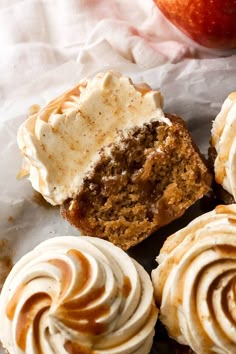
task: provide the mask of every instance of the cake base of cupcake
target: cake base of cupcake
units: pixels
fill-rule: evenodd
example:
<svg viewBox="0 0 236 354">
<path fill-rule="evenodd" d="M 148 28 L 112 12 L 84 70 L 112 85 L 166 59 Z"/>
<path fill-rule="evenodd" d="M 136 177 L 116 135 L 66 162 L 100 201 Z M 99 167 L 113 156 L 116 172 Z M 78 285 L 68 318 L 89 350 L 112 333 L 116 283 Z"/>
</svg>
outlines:
<svg viewBox="0 0 236 354">
<path fill-rule="evenodd" d="M 202 157 L 192 141 L 191 137 L 182 119 L 174 115 L 166 114 L 170 124 L 154 121 L 131 130 L 119 140 L 119 144 L 113 144 L 109 146 L 109 152 L 105 149 L 101 151 L 100 158 L 90 175 L 85 178 L 81 189 L 75 198 L 66 200 L 61 209 L 62 216 L 84 233 L 107 239 L 125 250 L 140 242 L 162 226 L 181 216 L 189 207 L 209 190 L 211 182 L 211 176 Z"/>
</svg>

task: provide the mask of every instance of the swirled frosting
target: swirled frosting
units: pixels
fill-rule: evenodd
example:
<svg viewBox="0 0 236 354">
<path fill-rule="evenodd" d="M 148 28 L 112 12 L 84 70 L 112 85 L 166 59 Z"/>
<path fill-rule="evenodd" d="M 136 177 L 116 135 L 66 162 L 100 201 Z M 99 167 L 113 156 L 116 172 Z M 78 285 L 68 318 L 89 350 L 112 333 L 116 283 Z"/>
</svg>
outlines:
<svg viewBox="0 0 236 354">
<path fill-rule="evenodd" d="M 230 354 L 236 353 L 236 253 L 236 205 L 224 206 L 220 205 L 216 209 L 197 218 L 186 227 L 167 239 L 157 258 L 159 265 L 152 273 L 155 297 L 160 307 L 160 318 L 166 327 L 170 336 L 182 344 L 189 345 L 196 353 L 203 354 L 213 353 Z"/>
<path fill-rule="evenodd" d="M 233 92 L 228 96 L 223 104 L 220 112 L 217 116 L 213 123 L 212 132 L 212 145 L 215 147 L 217 155 L 214 163 L 215 177 L 217 183 L 222 185 L 225 190 L 228 191 L 233 197 L 236 202 L 236 92 Z"/>
<path fill-rule="evenodd" d="M 72 237 L 68 236 L 54 238 L 44 242 L 22 258 L 13 268 L 4 285 L 0 298 L 0 339 L 10 354 L 56 354 L 100 354 L 148 354 L 152 344 L 155 324 L 157 317 L 157 310 L 153 302 L 153 289 L 151 281 L 146 271 L 123 251 L 107 241 L 89 237 Z"/>
<path fill-rule="evenodd" d="M 28 175 L 33 187 L 44 196 L 47 201 L 54 205 L 61 204 L 68 198 L 72 198 L 77 194 L 84 179 L 91 171 L 95 163 L 99 158 L 100 151 L 105 148 L 109 149 L 109 143 L 119 143 L 121 135 L 126 135 L 131 128 L 156 120 L 171 124 L 169 119 L 165 118 L 162 108 L 162 97 L 159 91 L 151 91 L 150 87 L 144 85 L 138 86 L 134 85 L 130 79 L 113 72 L 99 74 L 93 79 L 81 82 L 74 88 L 51 102 L 43 109 L 28 118 L 20 127 L 18 133 L 18 145 L 24 156 L 24 170 L 20 175 Z"/>
</svg>

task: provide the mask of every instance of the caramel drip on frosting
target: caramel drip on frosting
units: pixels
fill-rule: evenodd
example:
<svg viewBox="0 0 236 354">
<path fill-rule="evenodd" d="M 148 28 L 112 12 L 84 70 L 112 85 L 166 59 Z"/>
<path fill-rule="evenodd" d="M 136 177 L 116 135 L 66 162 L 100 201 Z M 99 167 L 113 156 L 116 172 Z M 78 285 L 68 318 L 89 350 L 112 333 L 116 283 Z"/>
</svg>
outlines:
<svg viewBox="0 0 236 354">
<path fill-rule="evenodd" d="M 57 316 L 65 326 L 76 331 L 93 335 L 99 335 L 105 333 L 107 330 L 107 325 L 103 323 L 98 321 L 101 317 L 105 317 L 110 311 L 110 306 L 105 304 L 100 305 L 95 308 L 81 310 L 77 310 L 69 311 L 64 314 L 67 316 L 61 316 L 60 312 Z"/>
<path fill-rule="evenodd" d="M 45 108 L 36 113 L 41 117 L 39 118 L 47 122 L 51 115 L 54 114 L 60 114 L 64 113 L 67 109 L 69 104 L 76 100 L 75 99 L 75 98 L 80 96 L 80 88 L 82 87 L 86 87 L 86 83 L 82 83 L 77 85 L 72 89 L 68 91 L 57 98 L 51 101 Z M 74 96 L 74 101 L 73 99 Z"/>
<path fill-rule="evenodd" d="M 47 294 L 43 293 L 37 293 L 32 296 L 26 301 L 21 310 L 17 321 L 16 332 L 16 341 L 19 347 L 22 351 L 25 351 L 26 347 L 26 340 L 29 329 L 34 321 L 38 313 L 40 312 L 41 316 L 50 306 L 52 301 L 51 299 Z M 37 317 L 37 324 L 40 320 L 41 319 Z"/>
<path fill-rule="evenodd" d="M 51 259 L 53 260 L 49 260 L 48 263 L 53 265 L 59 269 L 60 269 L 61 273 L 61 280 L 62 278 L 60 293 L 60 298 L 63 297 L 69 286 L 71 282 L 72 278 L 72 272 L 70 266 L 65 261 L 58 259 Z"/>
<path fill-rule="evenodd" d="M 6 315 L 9 320 L 12 321 L 14 317 L 17 305 L 22 294 L 24 290 L 24 285 L 20 285 L 14 293 L 12 298 L 11 299 L 8 303 L 6 307 Z"/>
<path fill-rule="evenodd" d="M 79 250 L 71 249 L 66 253 L 70 256 L 76 259 L 76 261 L 80 263 L 83 270 L 82 276 L 80 280 L 80 288 L 83 289 L 86 285 L 91 276 L 91 271 L 89 262 L 85 256 Z"/>
<path fill-rule="evenodd" d="M 103 285 L 102 287 L 95 289 L 94 289 L 90 292 L 85 294 L 84 296 L 80 296 L 79 298 L 73 298 L 69 301 L 63 304 L 61 308 L 62 312 L 66 310 L 70 310 L 70 311 L 82 309 L 82 308 L 87 307 L 100 298 L 105 292 L 105 288 Z"/>
<path fill-rule="evenodd" d="M 69 341 L 67 341 L 64 346 L 65 350 L 69 353 L 67 354 L 93 354 L 94 352 L 89 348 L 83 346 L 77 343 Z"/>
<path fill-rule="evenodd" d="M 123 288 L 122 291 L 123 289 L 122 294 L 125 299 L 126 298 L 128 297 L 132 289 L 132 285 L 130 280 L 128 276 L 125 275 L 124 278 Z"/>
</svg>

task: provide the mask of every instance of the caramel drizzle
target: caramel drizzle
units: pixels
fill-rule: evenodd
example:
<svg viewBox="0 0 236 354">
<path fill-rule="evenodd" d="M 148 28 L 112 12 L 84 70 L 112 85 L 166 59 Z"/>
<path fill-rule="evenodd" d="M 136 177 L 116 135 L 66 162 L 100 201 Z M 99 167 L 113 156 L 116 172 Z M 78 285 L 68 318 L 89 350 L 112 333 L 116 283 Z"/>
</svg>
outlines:
<svg viewBox="0 0 236 354">
<path fill-rule="evenodd" d="M 129 295 L 131 291 L 132 287 L 131 282 L 129 277 L 125 275 L 124 277 L 123 284 L 122 295 L 124 298 L 128 298 Z"/>
<path fill-rule="evenodd" d="M 75 102 L 77 97 L 79 97 L 81 93 L 81 89 L 86 87 L 88 83 L 84 82 L 77 85 L 72 89 L 61 95 L 55 99 L 50 102 L 47 106 L 38 113 L 36 113 L 40 118 L 41 119 L 47 122 L 51 114 L 61 114 L 65 112 L 68 108 L 67 109 L 68 104 Z"/>
<path fill-rule="evenodd" d="M 42 293 L 38 293 L 33 295 L 26 301 L 21 310 L 17 321 L 16 332 L 16 342 L 19 347 L 22 351 L 26 351 L 26 342 L 27 334 L 30 328 L 36 319 L 36 329 L 39 325 L 40 319 L 42 315 L 50 306 L 52 301 L 49 295 Z M 39 339 L 36 340 L 39 342 Z"/>
<path fill-rule="evenodd" d="M 14 317 L 17 305 L 22 294 L 24 290 L 24 285 L 20 285 L 22 286 L 19 286 L 13 295 L 11 299 L 8 303 L 6 307 L 6 315 L 9 320 L 12 321 Z"/>
<path fill-rule="evenodd" d="M 59 297 L 59 299 L 62 298 L 65 294 L 71 282 L 72 278 L 72 272 L 70 266 L 65 261 L 58 259 L 51 259 L 53 260 L 49 260 L 48 263 L 51 264 L 56 267 L 61 271 L 61 287 Z"/>
<path fill-rule="evenodd" d="M 92 304 L 102 297 L 105 292 L 105 285 L 93 290 L 79 298 L 74 298 L 85 288 L 91 276 L 91 268 L 88 260 L 79 250 L 71 249 L 66 253 L 81 264 L 82 274 L 79 284 L 74 288 L 66 302 L 61 304 L 56 312 L 56 317 L 67 327 L 83 333 L 88 333 L 95 336 L 107 332 L 107 324 L 98 322 L 98 319 L 105 316 L 110 312 L 110 308 L 109 304 L 101 304 L 94 308 L 89 308 Z M 50 307 L 52 303 L 51 297 L 47 293 L 40 292 L 31 296 L 24 304 L 20 310 L 16 328 L 16 340 L 17 344 L 21 350 L 25 351 L 27 334 L 31 326 L 33 327 L 34 340 L 40 354 L 42 353 L 40 342 L 39 333 L 40 321 L 42 316 Z M 60 270 L 62 279 L 60 293 L 58 299 L 62 299 L 71 283 L 72 279 L 72 271 L 70 267 L 64 260 L 58 259 L 52 259 L 47 262 Z M 19 300 L 26 286 L 21 284 L 15 292 L 12 298 L 9 302 L 6 309 L 6 314 L 9 320 L 13 320 Z M 83 347 L 78 344 L 67 342 L 64 348 L 71 354 L 77 353 L 88 354 L 93 352 L 88 349 Z M 121 290 L 121 295 L 125 298 L 129 297 L 132 287 L 131 282 L 128 276 L 124 276 L 123 286 Z"/>
<path fill-rule="evenodd" d="M 67 311 L 64 316 L 60 311 L 57 316 L 64 325 L 76 331 L 93 335 L 99 335 L 105 333 L 107 330 L 107 325 L 103 323 L 98 322 L 98 319 L 106 315 L 110 312 L 110 306 L 105 304 L 92 309 L 79 310 Z"/>
<path fill-rule="evenodd" d="M 91 273 L 90 264 L 86 257 L 79 251 L 75 249 L 70 249 L 67 253 L 68 255 L 72 257 L 78 262 L 81 264 L 81 268 L 83 271 L 82 278 L 80 278 L 80 291 L 82 291 L 86 286 L 88 282 L 91 277 Z M 77 293 L 78 290 L 79 289 L 75 289 Z M 71 294 L 74 295 L 74 294 L 75 293 Z"/>
<path fill-rule="evenodd" d="M 67 354 L 92 354 L 94 353 L 92 349 L 85 347 L 77 343 L 69 341 L 67 341 L 64 345 L 65 350 L 69 353 Z"/>
<path fill-rule="evenodd" d="M 75 330 L 96 335 L 103 333 L 107 330 L 107 326 L 101 323 L 96 322 L 98 319 L 108 314 L 111 308 L 107 305 L 102 304 L 94 308 L 88 309 L 89 306 L 103 296 L 105 292 L 105 286 L 96 289 L 92 289 L 92 291 L 79 298 L 74 299 L 74 296 L 79 294 L 82 290 L 86 288 L 88 282 L 91 277 L 91 272 L 90 265 L 87 259 L 79 250 L 72 249 L 67 252 L 68 255 L 73 257 L 76 261 L 80 263 L 83 270 L 82 274 L 82 278 L 80 280 L 79 288 L 75 287 L 71 294 L 69 299 L 60 307 L 57 312 L 57 316 L 63 324 L 72 329 Z"/>
</svg>

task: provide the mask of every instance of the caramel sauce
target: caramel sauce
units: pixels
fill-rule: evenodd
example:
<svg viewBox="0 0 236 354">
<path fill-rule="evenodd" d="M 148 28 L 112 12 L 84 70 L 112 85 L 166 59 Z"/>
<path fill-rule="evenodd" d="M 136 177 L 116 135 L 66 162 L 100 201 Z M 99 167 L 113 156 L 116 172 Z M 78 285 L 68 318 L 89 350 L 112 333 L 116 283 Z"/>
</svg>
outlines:
<svg viewBox="0 0 236 354">
<path fill-rule="evenodd" d="M 38 113 L 40 109 L 40 106 L 38 104 L 34 104 L 30 106 L 29 109 L 29 115 L 32 115 Z"/>
<path fill-rule="evenodd" d="M 216 183 L 221 184 L 222 184 L 224 179 L 226 175 L 226 170 L 224 166 L 223 166 L 223 162 L 222 160 L 222 165 L 218 167 L 220 168 L 219 169 L 215 175 L 215 179 Z M 226 160 L 223 161 L 226 162 Z"/>
<path fill-rule="evenodd" d="M 213 247 L 213 250 L 217 252 L 220 256 L 225 257 L 229 257 L 236 256 L 236 247 L 235 247 L 231 245 L 217 245 Z"/>
<path fill-rule="evenodd" d="M 91 273 L 89 261 L 87 259 L 79 250 L 73 249 L 71 249 L 66 253 L 80 263 L 82 270 L 83 270 L 82 273 L 83 278 L 80 278 L 80 290 L 82 290 L 86 285 L 88 281 L 91 276 Z"/>
<path fill-rule="evenodd" d="M 67 300 L 67 302 L 61 305 L 56 314 L 57 318 L 59 318 L 64 325 L 76 331 L 88 333 L 96 335 L 106 332 L 107 326 L 102 323 L 98 323 L 97 319 L 105 316 L 110 311 L 110 307 L 107 305 L 101 305 L 90 309 L 88 308 L 94 301 L 98 299 L 104 294 L 105 290 L 104 286 L 93 290 L 81 297 L 74 299 L 72 298 L 76 296 L 86 287 L 87 283 L 91 276 L 91 271 L 89 262 L 85 256 L 79 250 L 71 249 L 66 253 L 80 263 L 82 270 L 82 276 L 79 283 L 70 295 L 71 300 Z M 62 278 L 65 279 L 64 283 L 62 287 L 62 292 L 65 291 L 71 281 L 72 273 L 71 275 L 71 270 L 65 262 L 56 259 L 49 262 L 60 268 L 62 272 Z"/>
<path fill-rule="evenodd" d="M 219 205 L 217 206 L 216 206 L 215 210 L 216 214 L 221 214 L 219 213 L 226 214 L 228 213 L 231 214 L 233 213 L 229 206 L 225 205 Z"/>
<path fill-rule="evenodd" d="M 77 85 L 72 89 L 61 95 L 57 98 L 51 101 L 40 113 L 40 119 L 41 119 L 47 122 L 51 114 L 62 114 L 66 110 L 65 106 L 66 102 L 72 102 L 72 96 L 76 96 L 79 97 L 80 95 L 80 88 L 85 87 L 86 87 L 87 84 L 88 83 L 84 82 Z"/>
<path fill-rule="evenodd" d="M 6 315 L 9 320 L 12 321 L 14 317 L 16 309 L 18 303 L 22 293 L 24 289 L 24 285 L 22 285 L 18 287 L 13 295 L 13 296 L 9 302 L 8 303 L 6 309 Z"/>
<path fill-rule="evenodd" d="M 20 311 L 16 327 L 16 342 L 19 347 L 22 351 L 26 351 L 26 342 L 28 331 L 33 324 L 36 317 L 36 323 L 40 322 L 40 317 L 36 315 L 41 314 L 51 305 L 51 298 L 47 294 L 43 293 L 37 293 L 30 297 L 25 303 Z M 38 325 L 36 324 L 36 329 Z"/>
<path fill-rule="evenodd" d="M 63 304 L 57 312 L 57 317 L 68 327 L 72 329 L 80 332 L 89 333 L 93 335 L 98 335 L 104 333 L 107 329 L 107 325 L 102 323 L 97 322 L 97 318 L 98 319 L 107 315 L 110 311 L 110 306 L 106 304 L 103 304 L 94 308 L 88 308 L 90 304 L 103 295 L 106 287 L 102 287 L 94 290 L 87 294 L 83 297 Z"/>
<path fill-rule="evenodd" d="M 99 335 L 104 334 L 107 330 L 107 324 L 99 322 L 96 320 L 107 315 L 110 311 L 110 307 L 107 305 L 101 305 L 92 309 L 88 309 L 76 311 L 77 310 L 69 311 L 65 314 L 67 318 L 59 316 L 58 317 L 65 326 L 76 331 L 93 335 Z"/>
<path fill-rule="evenodd" d="M 134 84 L 135 89 L 139 92 L 144 96 L 147 93 L 152 91 L 150 87 L 151 86 L 149 86 L 146 84 L 136 84 L 136 85 Z"/>
<path fill-rule="evenodd" d="M 126 298 L 128 297 L 132 289 L 132 287 L 130 279 L 128 276 L 124 276 L 122 294 L 123 297 Z"/>
<path fill-rule="evenodd" d="M 69 353 L 67 354 L 93 354 L 94 352 L 89 348 L 83 346 L 77 343 L 69 341 L 67 341 L 64 345 L 65 350 Z"/>
<path fill-rule="evenodd" d="M 69 310 L 79 310 L 89 306 L 91 304 L 97 299 L 101 297 L 104 293 L 105 292 L 105 288 L 103 285 L 102 287 L 95 289 L 92 291 L 86 294 L 86 295 L 74 300 L 68 301 L 67 303 L 63 304 L 63 308 Z"/>
<path fill-rule="evenodd" d="M 72 279 L 72 272 L 70 267 L 65 261 L 58 259 L 51 259 L 53 260 L 49 260 L 48 263 L 53 265 L 58 268 L 61 272 L 61 287 L 60 294 L 59 298 L 63 296 L 69 287 Z"/>
<path fill-rule="evenodd" d="M 236 224 L 236 219 L 232 218 L 228 218 L 228 221 L 233 224 Z"/>
<path fill-rule="evenodd" d="M 217 141 L 215 137 L 212 136 L 211 139 L 211 143 L 212 147 L 215 147 L 216 143 L 216 141 Z"/>
</svg>

